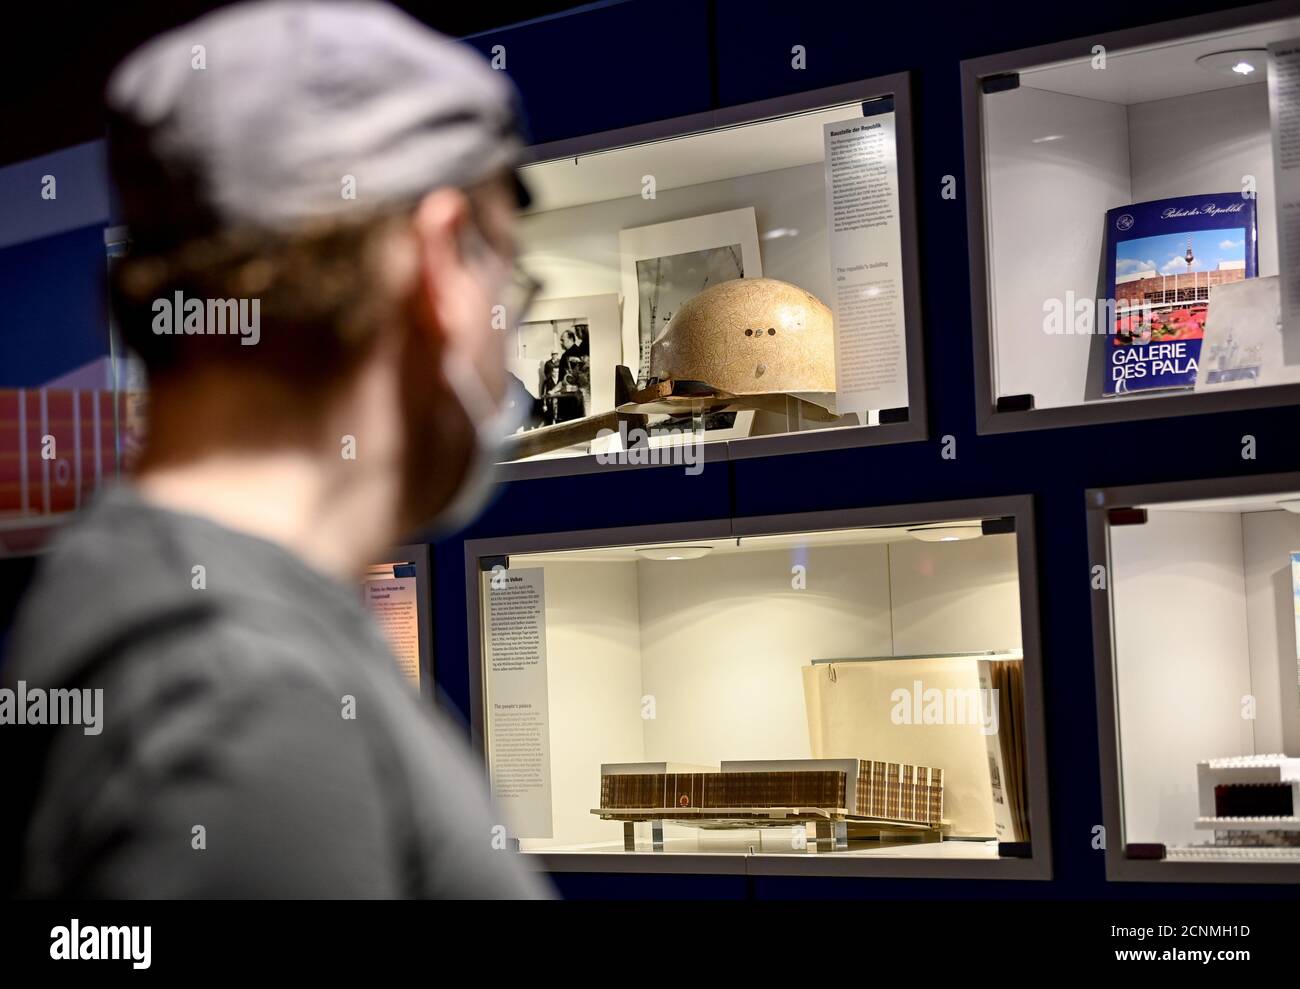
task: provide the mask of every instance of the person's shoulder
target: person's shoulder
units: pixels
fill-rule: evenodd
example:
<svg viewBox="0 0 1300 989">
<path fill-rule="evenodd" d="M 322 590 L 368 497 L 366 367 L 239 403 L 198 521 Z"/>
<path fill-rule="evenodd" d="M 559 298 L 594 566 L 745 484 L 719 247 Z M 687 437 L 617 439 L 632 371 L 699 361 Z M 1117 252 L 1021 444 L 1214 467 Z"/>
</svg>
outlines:
<svg viewBox="0 0 1300 989">
<path fill-rule="evenodd" d="M 7 679 L 28 678 L 51 684 L 79 680 L 88 664 L 98 661 L 107 648 L 156 626 L 161 616 L 182 614 L 195 618 L 206 603 L 186 595 L 180 585 L 188 585 L 188 574 L 174 573 L 152 537 L 140 529 L 140 520 L 122 510 L 116 500 L 106 497 L 63 525 L 39 561 L 16 612 L 9 639 L 6 660 Z"/>
<path fill-rule="evenodd" d="M 96 895 L 397 896 L 395 862 L 401 857 L 391 827 L 402 808 L 381 770 L 383 748 L 374 743 L 375 714 L 361 686 L 355 697 L 291 645 L 264 641 L 218 623 L 198 634 L 189 627 L 127 645 L 89 682 L 103 693 L 102 737 L 85 737 L 79 730 L 60 728 L 46 762 L 41 796 L 29 830 L 29 852 L 51 875 L 36 885 L 40 890 L 91 889 Z M 221 839 L 223 853 L 197 861 L 156 840 L 161 832 L 187 836 L 194 820 Z M 61 863 L 70 848 L 84 875 Z M 109 836 L 126 841 L 122 848 L 105 850 Z"/>
<path fill-rule="evenodd" d="M 172 623 L 122 643 L 119 653 L 105 664 L 105 675 L 126 714 L 140 707 L 163 709 L 178 699 L 190 704 L 237 705 L 253 712 L 292 695 L 306 695 L 340 705 L 345 697 L 369 694 L 372 685 L 364 670 L 339 658 L 333 661 L 319 650 L 316 643 L 248 623 L 236 615 L 216 610 Z"/>
<path fill-rule="evenodd" d="M 277 639 L 216 613 L 119 642 L 74 685 L 99 697 L 100 726 L 93 738 L 76 728 L 57 728 L 49 768 L 67 779 L 81 779 L 70 788 L 87 793 L 107 787 L 128 788 L 135 799 L 146 804 L 169 785 L 187 786 L 200 773 L 219 767 L 224 786 L 237 793 L 296 780 L 300 788 L 317 778 L 323 791 L 349 787 L 379 796 L 374 766 L 387 747 L 375 734 L 387 729 L 377 717 L 374 686 L 361 671 L 351 676 L 339 666 L 324 662 L 301 643 Z"/>
</svg>

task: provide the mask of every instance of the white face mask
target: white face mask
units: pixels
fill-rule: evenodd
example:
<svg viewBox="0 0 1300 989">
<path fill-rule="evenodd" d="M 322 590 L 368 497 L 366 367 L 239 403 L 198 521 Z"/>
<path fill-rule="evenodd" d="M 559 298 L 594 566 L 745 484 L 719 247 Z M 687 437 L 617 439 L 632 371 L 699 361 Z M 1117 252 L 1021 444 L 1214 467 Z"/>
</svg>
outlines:
<svg viewBox="0 0 1300 989">
<path fill-rule="evenodd" d="M 504 439 L 522 426 L 525 412 L 521 404 L 513 401 L 508 388 L 499 402 L 493 400 L 475 365 L 461 354 L 452 352 L 444 358 L 444 373 L 447 381 L 475 431 L 475 443 L 465 475 L 449 503 L 439 514 L 432 524 L 435 531 L 450 532 L 464 528 L 477 518 L 489 500 L 493 483 L 492 468 L 501 458 Z M 468 227 L 467 236 L 473 251 L 484 257 L 499 260 L 475 225 Z M 504 279 L 509 269 L 508 264 L 497 276 Z"/>
<path fill-rule="evenodd" d="M 500 402 L 495 402 L 477 370 L 467 359 L 457 354 L 447 356 L 444 366 L 446 380 L 475 430 L 475 444 L 465 476 L 449 503 L 439 514 L 432 524 L 437 531 L 450 532 L 464 528 L 478 516 L 489 500 L 493 483 L 492 467 L 500 458 L 504 439 L 515 432 L 522 423 L 523 409 L 506 394 Z"/>
</svg>

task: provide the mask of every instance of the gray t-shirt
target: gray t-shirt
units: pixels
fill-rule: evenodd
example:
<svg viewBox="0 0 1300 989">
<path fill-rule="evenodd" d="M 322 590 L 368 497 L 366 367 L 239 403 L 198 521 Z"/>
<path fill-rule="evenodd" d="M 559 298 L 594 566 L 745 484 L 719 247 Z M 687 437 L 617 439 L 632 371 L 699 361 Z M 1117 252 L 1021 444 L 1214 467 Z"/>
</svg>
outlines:
<svg viewBox="0 0 1300 989">
<path fill-rule="evenodd" d="M 359 590 L 331 581 L 279 546 L 199 518 L 148 506 L 127 486 L 106 494 L 62 535 L 41 566 L 15 623 L 3 672 L 7 687 L 103 689 L 102 731 L 87 735 L 82 727 L 5 726 L 5 732 L 25 732 L 27 786 L 15 825 L 21 837 L 19 895 L 42 897 L 418 897 L 481 898 L 546 896 L 550 886 L 505 846 L 503 825 L 490 809 L 481 772 L 451 728 L 411 689 L 360 602 Z"/>
</svg>

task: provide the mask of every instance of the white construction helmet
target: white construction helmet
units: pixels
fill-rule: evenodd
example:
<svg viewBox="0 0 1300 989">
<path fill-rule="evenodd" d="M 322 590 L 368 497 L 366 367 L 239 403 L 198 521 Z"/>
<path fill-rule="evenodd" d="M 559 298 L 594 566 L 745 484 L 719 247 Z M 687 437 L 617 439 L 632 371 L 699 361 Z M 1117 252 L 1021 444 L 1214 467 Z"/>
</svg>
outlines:
<svg viewBox="0 0 1300 989">
<path fill-rule="evenodd" d="M 720 282 L 685 301 L 651 346 L 649 375 L 651 379 L 702 382 L 717 391 L 738 396 L 784 393 L 835 392 L 834 330 L 832 313 L 817 297 L 793 284 L 766 278 L 744 278 Z"/>
</svg>

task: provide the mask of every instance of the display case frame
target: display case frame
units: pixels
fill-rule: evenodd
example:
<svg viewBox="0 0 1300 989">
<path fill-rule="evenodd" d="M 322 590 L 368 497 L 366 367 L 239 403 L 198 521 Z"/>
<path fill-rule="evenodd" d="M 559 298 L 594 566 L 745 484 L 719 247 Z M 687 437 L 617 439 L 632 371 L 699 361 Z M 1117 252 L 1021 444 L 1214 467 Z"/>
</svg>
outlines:
<svg viewBox="0 0 1300 989">
<path fill-rule="evenodd" d="M 1028 811 L 1032 842 L 1020 845 L 1003 845 L 998 859 L 885 858 L 753 853 L 693 853 L 688 855 L 641 852 L 622 854 L 545 851 L 530 852 L 546 871 L 557 872 L 673 873 L 787 876 L 838 876 L 915 878 L 1049 880 L 1052 876 L 1051 840 L 1033 496 L 1019 495 L 963 500 L 574 531 L 485 538 L 465 541 L 464 548 L 471 743 L 486 768 L 484 639 L 481 621 L 481 572 L 508 555 L 709 539 L 734 538 L 998 517 L 1012 520 L 1015 533 L 1024 678 L 1026 776 L 1029 796 Z"/>
<path fill-rule="evenodd" d="M 1124 827 L 1123 786 L 1114 630 L 1111 601 L 1115 581 L 1108 578 L 1105 590 L 1092 590 L 1092 619 L 1099 740 L 1103 821 L 1107 837 L 1104 852 L 1107 881 L 1223 883 L 1300 883 L 1300 863 L 1251 864 L 1247 862 L 1171 861 L 1137 856 L 1130 858 Z M 1104 566 L 1106 574 L 1113 575 L 1110 546 L 1111 512 L 1145 504 L 1259 496 L 1300 489 L 1300 472 L 1293 472 L 1089 489 L 1086 493 L 1087 532 L 1090 567 Z"/>
<path fill-rule="evenodd" d="M 844 449 L 923 440 L 928 437 L 927 404 L 925 385 L 911 88 L 911 73 L 901 72 L 828 87 L 528 147 L 525 165 L 573 158 L 751 124 L 847 103 L 893 98 L 898 186 L 898 207 L 902 271 L 908 398 L 905 419 L 899 413 L 879 425 L 809 430 L 705 443 L 705 463 L 811 451 Z M 501 481 L 584 474 L 611 469 L 638 469 L 639 465 L 601 464 L 593 454 L 497 464 L 494 475 Z"/>
<path fill-rule="evenodd" d="M 1275 1 L 964 60 L 961 64 L 963 131 L 977 433 L 986 434 L 1150 419 L 1300 404 L 1300 384 L 1281 384 L 1211 392 L 1152 396 L 1136 400 L 1103 401 L 1037 409 L 1026 405 L 1024 396 L 999 396 L 994 393 L 994 358 L 995 330 L 990 310 L 992 269 L 988 247 L 983 96 L 1026 68 L 1088 56 L 1096 44 L 1115 51 L 1174 43 L 1186 37 L 1247 26 L 1300 15 L 1298 0 Z"/>
</svg>

